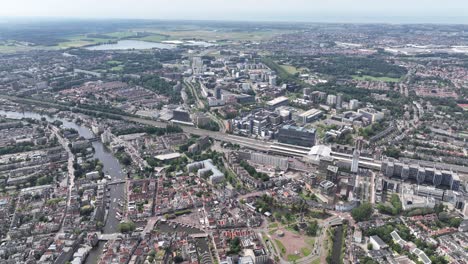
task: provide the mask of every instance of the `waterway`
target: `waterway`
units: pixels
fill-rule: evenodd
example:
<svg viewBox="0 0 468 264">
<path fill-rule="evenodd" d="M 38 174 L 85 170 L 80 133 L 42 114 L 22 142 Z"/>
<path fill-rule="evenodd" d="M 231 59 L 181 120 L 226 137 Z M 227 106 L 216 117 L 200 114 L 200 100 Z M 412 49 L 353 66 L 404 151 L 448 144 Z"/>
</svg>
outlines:
<svg viewBox="0 0 468 264">
<path fill-rule="evenodd" d="M 331 259 L 331 263 L 341 263 L 341 256 L 342 258 L 341 250 L 342 252 L 343 234 L 344 230 L 342 225 L 340 225 L 335 228 L 333 240 L 332 252 Z"/>
<path fill-rule="evenodd" d="M 61 121 L 64 128 L 71 128 L 77 130 L 80 136 L 87 139 L 94 139 L 95 137 L 94 133 L 87 127 L 68 120 L 63 118 L 59 118 L 54 116 L 44 115 L 34 112 L 17 112 L 0 110 L 0 116 L 4 116 L 11 119 L 16 119 L 29 118 L 37 120 L 44 118 L 49 122 Z M 113 180 L 120 180 L 125 178 L 126 176 L 119 162 L 110 151 L 109 151 L 100 140 L 91 142 L 95 150 L 94 157 L 102 162 L 105 174 L 111 176 Z M 103 233 L 110 234 L 118 232 L 118 225 L 120 221 L 116 217 L 116 212 L 120 209 L 118 203 L 124 201 L 124 196 L 125 192 L 123 183 L 119 185 L 111 185 L 109 190 L 110 192 L 110 201 L 107 220 L 103 228 Z M 190 234 L 204 233 L 203 231 L 195 228 L 179 225 L 175 228 L 167 223 L 161 223 L 156 227 L 162 232 L 184 232 Z M 93 264 L 97 263 L 104 247 L 105 242 L 100 242 L 89 254 L 86 260 L 85 264 Z M 197 238 L 196 243 L 201 252 L 201 254 L 209 251 L 208 243 L 205 238 Z"/>
<path fill-rule="evenodd" d="M 177 46 L 173 44 L 164 43 L 160 43 L 144 41 L 136 40 L 121 40 L 116 43 L 106 44 L 101 44 L 99 45 L 86 47 L 86 49 L 95 51 L 116 50 L 130 50 L 134 49 L 139 50 L 151 49 L 155 48 L 160 49 L 173 49 Z"/>
<path fill-rule="evenodd" d="M 48 122 L 61 121 L 64 128 L 71 128 L 78 131 L 79 135 L 86 139 L 91 139 L 96 138 L 94 134 L 89 128 L 71 121 L 53 116 L 44 115 L 34 112 L 17 112 L 0 110 L 0 116 L 5 116 L 11 119 L 16 119 L 29 118 L 39 120 L 45 118 Z M 113 180 L 121 180 L 125 178 L 125 175 L 119 162 L 110 151 L 109 151 L 100 140 L 91 142 L 95 151 L 93 158 L 100 160 L 103 165 L 103 170 L 106 175 L 110 175 Z M 119 208 L 118 202 L 124 202 L 124 184 L 118 185 L 111 185 L 109 189 L 110 196 L 109 199 L 110 203 L 106 221 L 103 228 L 103 233 L 109 234 L 118 232 L 118 225 L 120 221 L 116 217 L 116 213 Z M 103 243 L 100 243 L 98 247 L 94 248 L 90 253 L 86 261 L 87 264 L 92 264 L 97 263 L 99 257 L 103 249 Z"/>
</svg>

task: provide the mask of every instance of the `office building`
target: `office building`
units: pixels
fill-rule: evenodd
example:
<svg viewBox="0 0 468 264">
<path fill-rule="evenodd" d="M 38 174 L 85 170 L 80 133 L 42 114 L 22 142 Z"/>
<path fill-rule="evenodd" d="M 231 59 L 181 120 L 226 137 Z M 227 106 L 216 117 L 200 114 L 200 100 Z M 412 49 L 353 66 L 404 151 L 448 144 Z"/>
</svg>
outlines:
<svg viewBox="0 0 468 264">
<path fill-rule="evenodd" d="M 372 108 L 363 108 L 358 110 L 358 113 L 362 114 L 363 118 L 365 118 L 371 123 L 373 123 L 382 120 L 384 117 L 384 113 L 382 112 L 380 112 Z"/>
<path fill-rule="evenodd" d="M 192 122 L 191 117 L 190 119 L 190 115 L 187 111 L 181 110 L 174 110 L 173 112 L 173 116 L 172 120 L 184 122 Z"/>
<path fill-rule="evenodd" d="M 296 115 L 295 120 L 300 123 L 304 124 L 316 121 L 320 119 L 323 115 L 323 112 L 319 110 L 315 109 L 311 109 L 307 111 Z"/>
<path fill-rule="evenodd" d="M 315 129 L 309 129 L 287 125 L 279 129 L 277 138 L 280 143 L 302 146 L 307 147 L 311 147 L 315 145 L 316 133 Z"/>
<path fill-rule="evenodd" d="M 288 105 L 289 101 L 289 99 L 287 97 L 283 96 L 276 98 L 266 103 L 270 108 L 276 108 L 282 106 Z"/>
</svg>

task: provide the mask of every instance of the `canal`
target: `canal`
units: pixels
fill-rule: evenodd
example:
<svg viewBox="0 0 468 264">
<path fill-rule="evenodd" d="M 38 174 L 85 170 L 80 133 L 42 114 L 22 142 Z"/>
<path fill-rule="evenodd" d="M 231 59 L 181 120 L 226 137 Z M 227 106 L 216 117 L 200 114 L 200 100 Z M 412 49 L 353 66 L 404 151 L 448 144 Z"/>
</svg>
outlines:
<svg viewBox="0 0 468 264">
<path fill-rule="evenodd" d="M 52 116 L 44 115 L 34 112 L 17 112 L 0 110 L 0 116 L 4 116 L 11 119 L 16 119 L 29 118 L 39 120 L 45 118 L 48 122 L 61 121 L 64 126 L 62 127 L 75 129 L 79 134 L 81 136 L 86 139 L 91 139 L 95 138 L 94 133 L 87 127 L 65 119 Z M 110 151 L 106 148 L 100 140 L 91 142 L 95 151 L 93 158 L 97 159 L 102 162 L 104 174 L 112 176 L 112 180 L 121 180 L 125 178 L 125 175 L 119 162 Z M 103 229 L 103 233 L 109 234 L 118 232 L 118 225 L 120 221 L 116 217 L 117 210 L 120 210 L 118 203 L 120 202 L 124 203 L 125 186 L 123 183 L 118 185 L 111 185 L 109 190 L 110 194 L 109 201 L 110 202 L 106 220 Z M 104 244 L 103 243 L 99 243 L 98 247 L 94 248 L 90 253 L 86 261 L 87 264 L 92 264 L 97 263 L 99 257 L 102 252 Z"/>
</svg>

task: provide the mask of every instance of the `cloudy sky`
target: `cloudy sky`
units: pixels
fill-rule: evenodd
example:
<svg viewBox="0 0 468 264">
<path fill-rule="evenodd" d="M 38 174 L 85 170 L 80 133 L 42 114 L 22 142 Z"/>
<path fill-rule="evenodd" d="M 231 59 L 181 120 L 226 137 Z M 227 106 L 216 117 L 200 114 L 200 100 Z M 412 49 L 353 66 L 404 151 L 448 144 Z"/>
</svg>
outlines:
<svg viewBox="0 0 468 264">
<path fill-rule="evenodd" d="M 292 21 L 361 22 L 423 22 L 468 23 L 468 0 L 1 0 L 0 11 L 0 17 L 55 17 L 78 18 L 127 18 L 162 19 L 228 20 Z"/>
</svg>

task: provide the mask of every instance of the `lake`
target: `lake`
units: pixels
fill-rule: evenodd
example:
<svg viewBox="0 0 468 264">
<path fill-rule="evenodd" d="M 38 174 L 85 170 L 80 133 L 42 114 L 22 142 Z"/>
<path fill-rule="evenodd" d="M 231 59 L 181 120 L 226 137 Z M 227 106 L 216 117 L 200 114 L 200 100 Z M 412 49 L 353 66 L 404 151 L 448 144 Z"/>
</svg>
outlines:
<svg viewBox="0 0 468 264">
<path fill-rule="evenodd" d="M 172 49 L 176 47 L 176 45 L 164 43 L 159 43 L 151 42 L 136 40 L 121 40 L 116 43 L 108 44 L 101 44 L 99 45 L 86 47 L 86 49 L 95 51 L 116 50 L 129 50 L 133 49 L 140 50 L 157 48 L 158 49 Z"/>
</svg>

